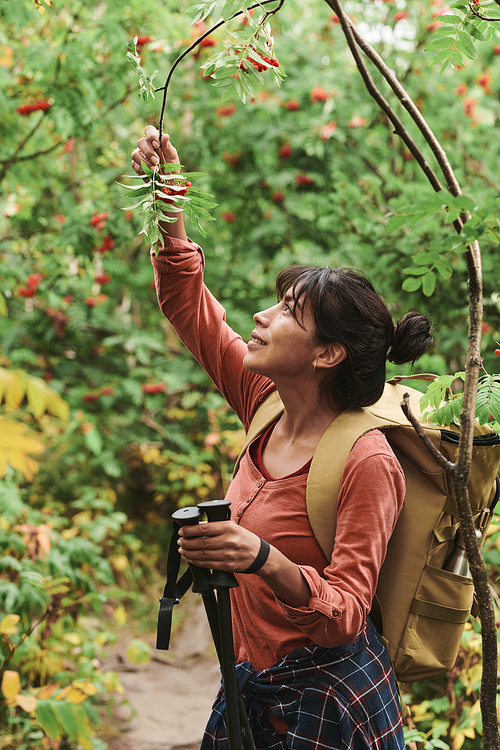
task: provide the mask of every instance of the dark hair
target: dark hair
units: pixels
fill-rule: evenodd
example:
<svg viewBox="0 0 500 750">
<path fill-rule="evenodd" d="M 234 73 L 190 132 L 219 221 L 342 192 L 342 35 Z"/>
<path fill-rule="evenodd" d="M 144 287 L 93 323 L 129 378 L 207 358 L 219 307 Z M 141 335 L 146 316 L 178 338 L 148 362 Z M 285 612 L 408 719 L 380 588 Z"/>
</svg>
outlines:
<svg viewBox="0 0 500 750">
<path fill-rule="evenodd" d="M 279 300 L 290 290 L 294 300 L 294 316 L 301 326 L 301 314 L 307 305 L 312 313 L 315 325 L 314 341 L 321 344 L 341 343 L 346 351 L 346 357 L 322 382 L 320 394 L 323 402 L 332 407 L 353 408 L 371 405 L 382 396 L 386 375 L 386 359 L 396 364 L 413 363 L 433 344 L 430 321 L 419 312 L 408 312 L 395 326 L 387 306 L 366 277 L 354 269 L 295 265 L 284 269 L 278 275 L 276 282 L 276 292 Z"/>
</svg>

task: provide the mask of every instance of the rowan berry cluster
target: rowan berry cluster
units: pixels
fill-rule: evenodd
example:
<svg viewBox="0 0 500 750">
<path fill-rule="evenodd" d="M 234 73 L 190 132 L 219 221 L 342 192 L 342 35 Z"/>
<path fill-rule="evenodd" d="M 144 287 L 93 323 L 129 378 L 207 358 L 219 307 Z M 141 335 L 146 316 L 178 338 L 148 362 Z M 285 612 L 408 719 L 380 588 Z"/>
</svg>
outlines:
<svg viewBox="0 0 500 750">
<path fill-rule="evenodd" d="M 37 272 L 29 275 L 26 281 L 26 286 L 19 289 L 19 295 L 28 298 L 30 298 L 34 296 L 39 285 L 42 279 L 41 274 Z"/>
<path fill-rule="evenodd" d="M 35 111 L 47 111 L 53 105 L 47 101 L 43 100 L 38 101 L 30 104 L 22 105 L 17 107 L 17 111 L 20 115 L 25 116 L 30 114 Z"/>
<path fill-rule="evenodd" d="M 96 252 L 100 252 L 102 254 L 106 252 L 108 250 L 114 247 L 114 241 L 110 234 L 106 235 L 102 243 L 99 247 L 96 248 Z"/>
<path fill-rule="evenodd" d="M 91 217 L 90 222 L 91 226 L 92 226 L 98 230 L 102 230 L 105 226 L 106 221 L 109 217 L 109 213 L 105 212 L 100 213 L 96 213 Z"/>
<path fill-rule="evenodd" d="M 270 67 L 279 67 L 279 61 L 275 58 L 271 58 L 264 55 L 256 50 L 251 46 L 249 48 L 261 58 L 263 62 L 261 63 L 248 56 L 246 58 L 257 70 L 258 72 L 262 72 L 266 70 Z M 245 65 L 243 60 L 238 67 L 248 74 L 248 72 Z M 241 53 L 240 50 L 236 50 L 237 55 Z"/>
</svg>

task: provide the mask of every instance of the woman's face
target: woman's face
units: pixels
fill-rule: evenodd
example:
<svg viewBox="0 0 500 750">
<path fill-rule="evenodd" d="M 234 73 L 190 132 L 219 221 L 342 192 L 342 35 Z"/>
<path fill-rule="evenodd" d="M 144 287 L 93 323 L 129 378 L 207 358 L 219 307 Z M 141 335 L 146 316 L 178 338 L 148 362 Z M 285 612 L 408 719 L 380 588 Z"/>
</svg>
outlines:
<svg viewBox="0 0 500 750">
<path fill-rule="evenodd" d="M 256 326 L 248 343 L 248 351 L 243 361 L 245 368 L 252 372 L 265 375 L 273 380 L 284 377 L 295 377 L 302 374 L 313 374 L 313 364 L 321 348 L 312 340 L 315 328 L 312 316 L 307 305 L 302 309 L 297 310 L 298 321 L 294 316 L 294 302 L 292 290 L 289 290 L 277 304 L 253 316 Z"/>
</svg>

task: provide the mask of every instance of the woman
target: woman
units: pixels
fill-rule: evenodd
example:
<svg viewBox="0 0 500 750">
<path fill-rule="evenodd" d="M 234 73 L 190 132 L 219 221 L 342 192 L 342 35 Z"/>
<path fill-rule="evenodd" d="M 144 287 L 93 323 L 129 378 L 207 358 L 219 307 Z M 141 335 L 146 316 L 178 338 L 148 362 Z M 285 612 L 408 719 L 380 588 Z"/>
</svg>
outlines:
<svg viewBox="0 0 500 750">
<path fill-rule="evenodd" d="M 178 547 L 190 564 L 234 572 L 240 585 L 231 591 L 237 667 L 257 748 L 340 748 L 402 750 L 404 746 L 400 706 L 389 658 L 368 615 L 388 542 L 402 506 L 405 490 L 403 471 L 381 431 L 374 430 L 362 436 L 351 449 L 344 471 L 338 501 L 335 549 L 328 561 L 314 538 L 306 513 L 305 490 L 309 466 L 323 432 L 344 409 L 367 406 L 379 400 L 384 386 L 386 358 L 399 364 L 414 361 L 433 344 L 428 320 L 417 313 L 409 313 L 394 326 L 387 307 L 364 276 L 351 270 L 293 266 L 281 272 L 277 280 L 277 304 L 254 316 L 255 327 L 247 345 L 225 324 L 225 312 L 203 284 L 203 258 L 201 249 L 187 238 L 181 217 L 175 223 L 163 225 L 165 248 L 152 257 L 160 308 L 247 428 L 259 404 L 277 388 L 285 409 L 281 417 L 252 442 L 226 495 L 231 502 L 231 521 L 182 527 Z M 162 160 L 178 164 L 178 155 L 165 134 L 160 147 L 158 131 L 150 125 L 131 156 L 135 173 L 143 174 L 141 161 L 152 168 Z M 227 748 L 223 716 L 224 695 L 220 692 L 201 748 Z"/>
</svg>

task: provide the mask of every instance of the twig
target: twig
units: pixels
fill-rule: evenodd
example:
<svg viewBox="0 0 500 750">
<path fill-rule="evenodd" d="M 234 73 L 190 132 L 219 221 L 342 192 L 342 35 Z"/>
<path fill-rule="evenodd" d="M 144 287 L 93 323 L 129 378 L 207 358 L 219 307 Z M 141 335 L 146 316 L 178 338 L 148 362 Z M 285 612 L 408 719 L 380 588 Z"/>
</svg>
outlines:
<svg viewBox="0 0 500 750">
<path fill-rule="evenodd" d="M 46 155 L 50 153 L 61 145 L 59 141 L 50 147 L 46 149 L 36 152 L 15 158 L 15 162 L 17 163 L 34 159 L 40 156 Z M 12 156 L 8 159 L 0 160 L 0 164 L 6 164 L 12 160 Z"/>
<path fill-rule="evenodd" d="M 428 451 L 429 451 L 442 468 L 450 474 L 453 474 L 456 465 L 448 460 L 434 445 L 411 410 L 409 403 L 409 393 L 404 393 L 403 400 L 400 405 L 402 410 L 406 417 L 410 422 Z"/>
<path fill-rule="evenodd" d="M 36 132 L 40 126 L 46 113 L 47 112 L 43 112 L 41 116 L 32 129 L 26 136 L 18 145 L 15 151 L 8 159 L 4 160 L 4 167 L 0 175 L 0 184 L 5 176 L 8 170 L 13 164 L 16 160 L 17 155 L 24 147 L 27 143 L 33 136 Z"/>
<path fill-rule="evenodd" d="M 163 122 L 166 105 L 168 87 L 170 83 L 173 73 L 180 62 L 192 51 L 200 44 L 200 42 L 227 22 L 232 20 L 245 12 L 244 10 L 240 10 L 227 20 L 222 19 L 199 37 L 175 60 L 169 72 L 164 86 L 154 90 L 157 92 L 163 90 L 163 98 L 158 127 L 160 140 L 161 141 L 163 130 Z M 272 2 L 277 0 L 263 0 L 251 6 L 247 9 L 248 11 Z M 272 12 L 266 13 L 266 17 L 277 11 L 282 7 L 284 0 L 279 0 L 279 5 Z"/>
<path fill-rule="evenodd" d="M 500 18 L 495 18 L 487 17 L 477 12 L 471 5 L 469 1 L 468 3 L 469 9 L 473 15 L 481 19 L 482 20 L 490 22 L 499 22 Z"/>
</svg>

